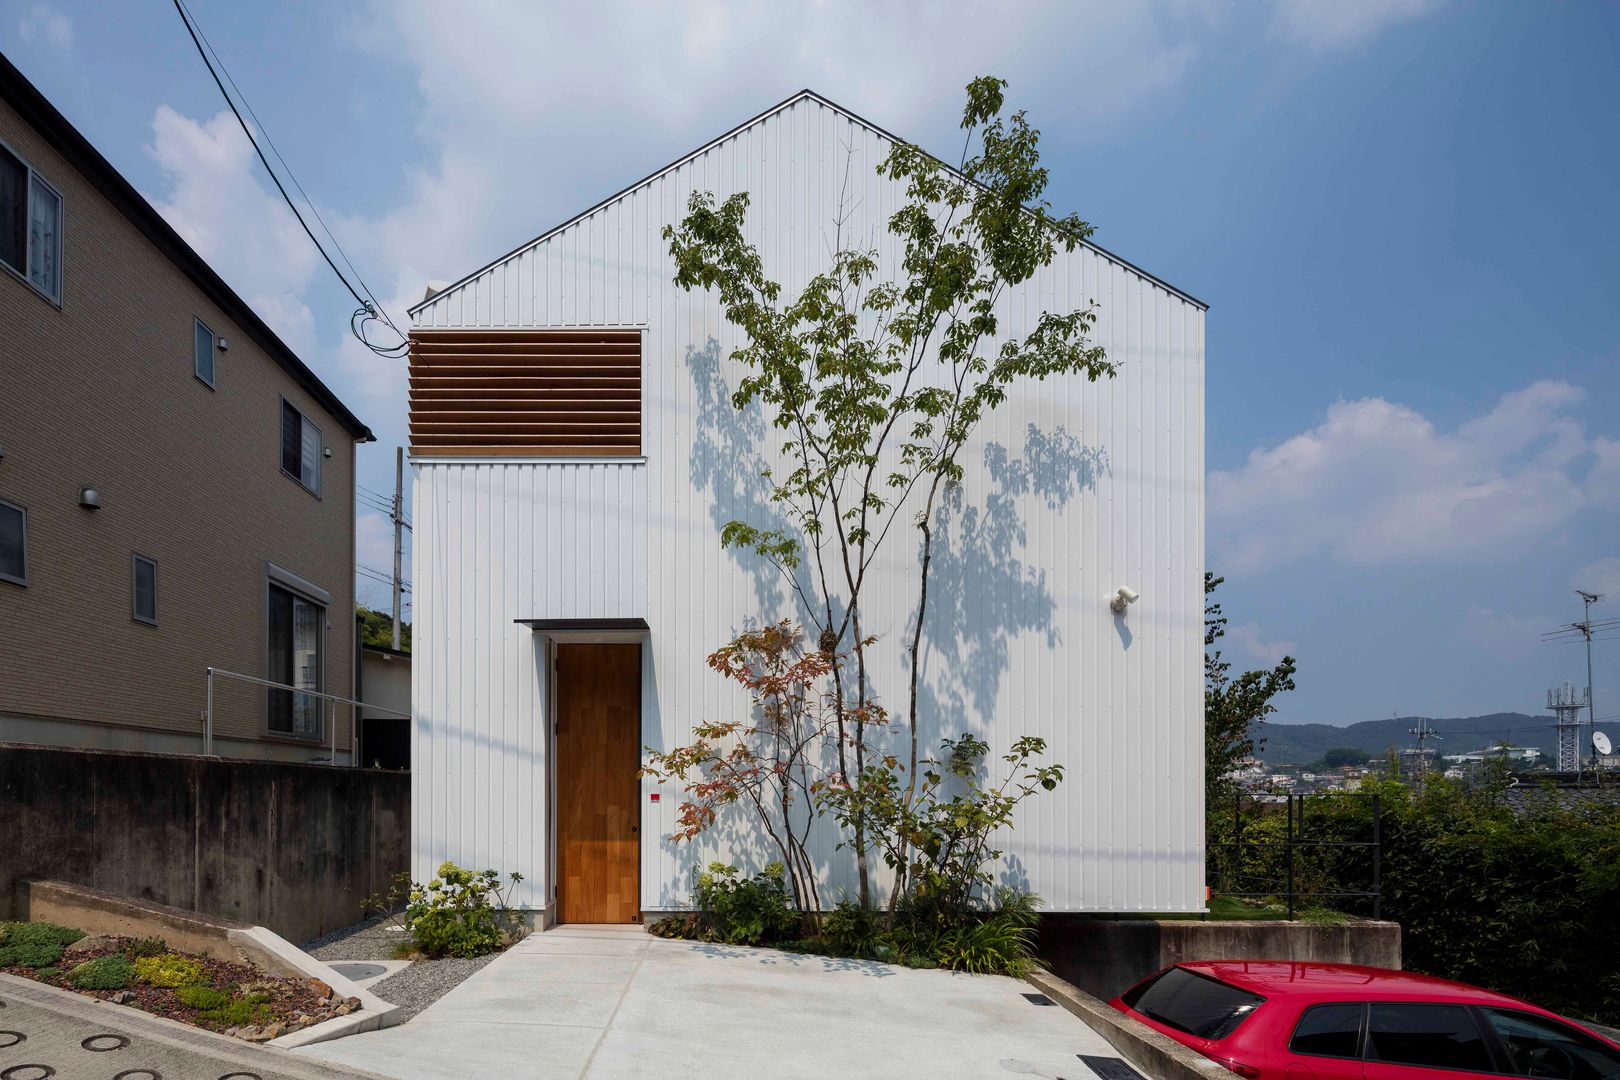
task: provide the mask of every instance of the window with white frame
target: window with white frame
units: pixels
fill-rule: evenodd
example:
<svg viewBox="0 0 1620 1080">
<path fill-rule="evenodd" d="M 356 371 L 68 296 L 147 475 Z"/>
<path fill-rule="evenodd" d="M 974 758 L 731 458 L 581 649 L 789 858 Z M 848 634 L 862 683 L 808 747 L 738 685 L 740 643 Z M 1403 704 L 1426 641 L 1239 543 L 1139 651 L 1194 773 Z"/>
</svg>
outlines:
<svg viewBox="0 0 1620 1080">
<path fill-rule="evenodd" d="M 132 554 L 132 620 L 152 625 L 157 625 L 157 566 L 155 561 L 139 554 Z"/>
<path fill-rule="evenodd" d="M 0 498 L 0 581 L 27 586 L 27 517 L 25 508 Z"/>
<path fill-rule="evenodd" d="M 271 732 L 303 738 L 319 739 L 321 734 L 322 699 L 296 691 L 304 690 L 320 692 L 324 689 L 323 643 L 326 608 L 297 593 L 273 582 L 268 585 L 268 679 L 297 689 L 269 689 L 268 727 Z"/>
<path fill-rule="evenodd" d="M 281 419 L 281 469 L 315 495 L 320 495 L 320 466 L 322 454 L 321 431 L 292 404 L 283 399 Z"/>
<path fill-rule="evenodd" d="M 27 281 L 54 303 L 61 300 L 62 197 L 21 158 L 0 143 L 0 262 Z"/>
<path fill-rule="evenodd" d="M 194 319 L 194 372 L 196 377 L 212 388 L 215 384 L 216 337 L 213 331 L 199 319 Z"/>
</svg>

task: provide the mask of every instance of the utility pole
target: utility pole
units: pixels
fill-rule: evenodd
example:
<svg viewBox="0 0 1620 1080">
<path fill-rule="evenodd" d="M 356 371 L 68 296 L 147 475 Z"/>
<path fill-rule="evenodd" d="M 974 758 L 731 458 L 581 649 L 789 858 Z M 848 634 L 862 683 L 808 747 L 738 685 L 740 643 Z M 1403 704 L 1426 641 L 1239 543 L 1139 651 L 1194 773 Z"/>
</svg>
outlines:
<svg viewBox="0 0 1620 1080">
<path fill-rule="evenodd" d="M 1576 593 L 1582 598 L 1584 606 L 1583 621 L 1573 626 L 1584 635 L 1586 647 L 1588 675 L 1587 690 L 1587 698 L 1589 722 L 1588 733 L 1588 742 L 1592 731 L 1595 731 L 1595 705 L 1594 701 L 1592 644 L 1594 627 L 1590 615 L 1591 605 L 1604 599 L 1604 594 L 1598 594 L 1577 589 Z"/>
<path fill-rule="evenodd" d="M 403 447 L 396 447 L 396 482 L 392 505 L 391 517 L 394 534 L 392 589 L 392 648 L 397 652 L 401 647 L 402 539 L 404 523 L 403 502 Z"/>
<path fill-rule="evenodd" d="M 1429 738 L 1440 739 L 1428 725 L 1428 719 L 1419 717 L 1416 726 L 1409 729 L 1409 733 L 1415 736 L 1417 742 L 1415 772 L 1416 785 L 1420 792 L 1423 788 L 1427 766 L 1425 754 L 1425 743 Z"/>
</svg>

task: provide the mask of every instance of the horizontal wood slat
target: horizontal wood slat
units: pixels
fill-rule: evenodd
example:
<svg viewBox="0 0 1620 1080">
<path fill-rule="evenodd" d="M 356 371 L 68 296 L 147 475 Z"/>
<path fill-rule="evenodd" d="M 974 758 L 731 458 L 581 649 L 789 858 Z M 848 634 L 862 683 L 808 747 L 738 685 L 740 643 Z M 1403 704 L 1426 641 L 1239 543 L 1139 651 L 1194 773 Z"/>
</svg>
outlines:
<svg viewBox="0 0 1620 1080">
<path fill-rule="evenodd" d="M 425 456 L 631 456 L 640 454 L 641 418 L 641 336 L 638 331 L 546 330 L 499 331 L 463 330 L 412 331 L 410 353 L 410 428 L 413 453 Z"/>
</svg>

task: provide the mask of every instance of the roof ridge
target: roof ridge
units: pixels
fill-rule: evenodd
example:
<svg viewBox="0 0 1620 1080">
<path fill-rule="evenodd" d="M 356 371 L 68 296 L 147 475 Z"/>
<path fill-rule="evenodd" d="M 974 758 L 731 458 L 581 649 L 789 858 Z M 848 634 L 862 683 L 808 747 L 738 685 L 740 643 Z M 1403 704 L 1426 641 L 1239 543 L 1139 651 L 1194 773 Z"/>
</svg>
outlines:
<svg viewBox="0 0 1620 1080">
<path fill-rule="evenodd" d="M 629 194 L 653 182 L 665 174 L 698 157 L 718 145 L 802 100 L 812 100 L 887 140 L 898 144 L 917 145 L 830 99 L 811 88 L 806 87 L 623 188 L 456 280 L 406 309 L 412 317 L 452 291 L 460 289 L 491 269 L 537 246 L 557 234 Z M 1208 309 L 1208 304 L 1090 240 L 1081 240 L 1082 245 L 1204 310 Z M 925 150 L 924 153 L 958 176 L 962 175 L 958 169 Z"/>
</svg>

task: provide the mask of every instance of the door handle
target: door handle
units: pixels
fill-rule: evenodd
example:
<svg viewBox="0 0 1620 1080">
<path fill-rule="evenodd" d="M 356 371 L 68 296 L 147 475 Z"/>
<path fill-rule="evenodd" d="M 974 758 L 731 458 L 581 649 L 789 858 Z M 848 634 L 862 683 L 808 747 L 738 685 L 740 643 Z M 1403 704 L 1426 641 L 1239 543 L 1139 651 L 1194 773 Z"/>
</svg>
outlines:
<svg viewBox="0 0 1620 1080">
<path fill-rule="evenodd" d="M 639 825 L 632 824 L 631 829 L 632 834 L 639 834 Z"/>
</svg>

